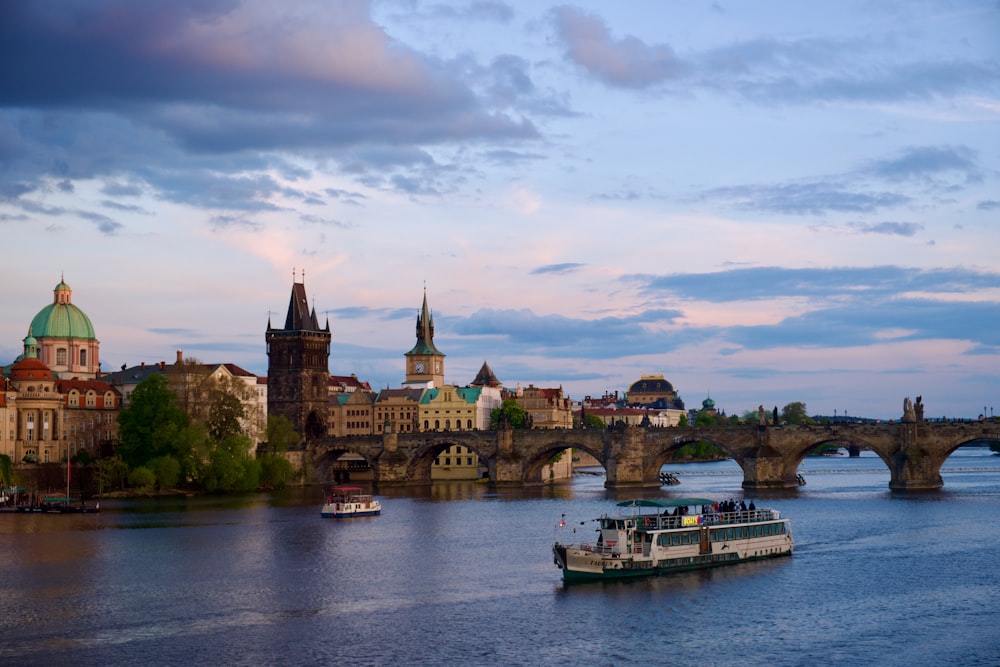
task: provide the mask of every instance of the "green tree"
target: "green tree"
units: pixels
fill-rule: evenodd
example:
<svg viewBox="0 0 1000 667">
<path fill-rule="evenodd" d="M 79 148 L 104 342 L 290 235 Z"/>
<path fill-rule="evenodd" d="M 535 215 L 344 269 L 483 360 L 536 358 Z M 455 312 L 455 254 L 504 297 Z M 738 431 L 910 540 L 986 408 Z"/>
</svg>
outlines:
<svg viewBox="0 0 1000 667">
<path fill-rule="evenodd" d="M 175 397 L 168 387 L 166 378 L 161 375 L 151 375 L 132 391 L 129 406 L 119 412 L 119 443 L 117 454 L 132 468 L 138 467 L 159 456 L 173 454 L 174 436 L 188 425 L 188 417 L 175 403 Z"/>
<path fill-rule="evenodd" d="M 113 489 L 124 489 L 129 471 L 128 466 L 118 455 L 115 456 L 98 459 L 97 478 L 98 476 L 99 493 Z"/>
<path fill-rule="evenodd" d="M 502 422 L 514 429 L 521 429 L 526 428 L 529 421 L 527 411 L 518 405 L 514 399 L 505 399 L 502 403 L 501 407 L 492 411 L 491 416 L 491 429 L 495 430 L 499 428 Z"/>
<path fill-rule="evenodd" d="M 177 459 L 172 456 L 162 456 L 151 460 L 148 464 L 148 468 L 154 473 L 156 481 L 156 485 L 158 489 L 168 489 L 175 488 L 180 480 L 181 466 Z"/>
<path fill-rule="evenodd" d="M 221 385 L 210 392 L 210 401 L 207 418 L 207 424 L 210 436 L 216 441 L 220 442 L 231 436 L 243 433 L 242 421 L 245 416 L 243 404 L 239 397 L 228 391 Z"/>
<path fill-rule="evenodd" d="M 0 454 L 0 487 L 8 487 L 13 486 L 13 467 L 11 458 L 8 455 Z"/>
<path fill-rule="evenodd" d="M 599 417 L 595 415 L 591 414 L 585 414 L 584 422 L 585 424 L 585 428 L 592 429 L 602 429 L 606 428 L 604 421 Z"/>
<path fill-rule="evenodd" d="M 267 427 L 267 435 L 266 437 L 269 450 L 276 453 L 287 451 L 298 444 L 300 440 L 300 434 L 296 432 L 292 423 L 286 416 L 282 415 L 268 416 Z"/>
<path fill-rule="evenodd" d="M 791 402 L 783 407 L 780 414 L 781 421 L 790 424 L 799 424 L 812 423 L 812 421 L 808 416 L 805 403 L 801 402 Z"/>
<path fill-rule="evenodd" d="M 300 440 L 300 436 L 295 430 L 290 420 L 282 414 L 268 417 L 267 428 L 267 451 L 259 455 L 257 459 L 260 465 L 260 483 L 263 488 L 278 489 L 283 488 L 291 482 L 294 476 L 294 472 L 291 462 L 284 456 L 284 452 L 298 444 Z"/>
<path fill-rule="evenodd" d="M 128 481 L 131 486 L 141 492 L 149 492 L 155 487 L 156 481 L 156 477 L 153 471 L 148 468 L 143 466 L 139 466 L 132 470 L 128 476 Z"/>
</svg>

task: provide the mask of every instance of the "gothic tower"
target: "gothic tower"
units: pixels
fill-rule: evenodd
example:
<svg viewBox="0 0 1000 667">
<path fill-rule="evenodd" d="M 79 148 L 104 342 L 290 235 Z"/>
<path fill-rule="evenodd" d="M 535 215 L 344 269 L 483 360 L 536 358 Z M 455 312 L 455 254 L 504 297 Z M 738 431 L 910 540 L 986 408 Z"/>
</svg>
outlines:
<svg viewBox="0 0 1000 667">
<path fill-rule="evenodd" d="M 444 359 L 445 355 L 436 348 L 433 341 L 434 329 L 433 316 L 428 307 L 426 289 L 425 287 L 422 308 L 417 318 L 416 327 L 416 344 L 409 352 L 405 353 L 406 361 L 406 380 L 403 385 L 413 385 L 435 387 L 441 388 L 444 384 Z"/>
<path fill-rule="evenodd" d="M 269 316 L 266 336 L 268 363 L 268 415 L 282 415 L 288 418 L 300 436 L 302 444 L 326 436 L 329 411 L 329 359 L 331 336 L 328 317 L 324 329 L 319 326 L 314 306 L 310 312 L 303 282 L 295 282 L 294 272 L 292 290 L 284 328 L 273 328 Z"/>
</svg>

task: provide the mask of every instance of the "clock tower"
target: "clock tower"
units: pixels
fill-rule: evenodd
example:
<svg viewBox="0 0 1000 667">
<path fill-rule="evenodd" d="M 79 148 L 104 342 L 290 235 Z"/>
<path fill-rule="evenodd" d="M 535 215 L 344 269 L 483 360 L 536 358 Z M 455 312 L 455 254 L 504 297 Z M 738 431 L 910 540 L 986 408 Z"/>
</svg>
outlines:
<svg viewBox="0 0 1000 667">
<path fill-rule="evenodd" d="M 422 308 L 416 322 L 416 344 L 409 352 L 405 353 L 406 363 L 406 378 L 404 385 L 415 386 L 440 387 L 444 386 L 444 359 L 445 355 L 436 348 L 433 341 L 434 329 L 433 316 L 428 308 L 426 291 L 425 287 Z"/>
</svg>

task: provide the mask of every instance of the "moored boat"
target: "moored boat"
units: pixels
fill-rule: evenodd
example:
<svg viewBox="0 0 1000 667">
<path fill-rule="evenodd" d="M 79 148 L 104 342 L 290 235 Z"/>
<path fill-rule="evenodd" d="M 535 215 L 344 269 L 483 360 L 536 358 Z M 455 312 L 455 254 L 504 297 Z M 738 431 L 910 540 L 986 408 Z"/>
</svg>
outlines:
<svg viewBox="0 0 1000 667">
<path fill-rule="evenodd" d="M 775 510 L 751 508 L 728 511 L 711 500 L 700 498 L 679 498 L 675 499 L 643 499 L 620 502 L 618 506 L 632 510 L 619 516 L 604 515 L 598 519 L 597 542 L 572 544 L 553 543 L 554 563 L 562 570 L 564 582 L 607 580 L 658 575 L 789 555 L 794 551 L 790 521 Z M 651 512 L 643 514 L 643 508 L 652 508 Z"/>
<path fill-rule="evenodd" d="M 365 493 L 362 488 L 349 486 L 333 487 L 327 491 L 325 501 L 320 514 L 324 518 L 343 518 L 378 515 L 381 511 L 380 501 L 370 494 Z"/>
</svg>

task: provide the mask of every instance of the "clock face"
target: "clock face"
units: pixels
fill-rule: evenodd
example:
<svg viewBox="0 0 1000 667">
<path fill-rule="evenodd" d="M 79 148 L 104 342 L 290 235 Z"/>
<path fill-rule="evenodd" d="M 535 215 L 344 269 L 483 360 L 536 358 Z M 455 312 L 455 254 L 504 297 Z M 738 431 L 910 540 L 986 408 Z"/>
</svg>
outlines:
<svg viewBox="0 0 1000 667">
<path fill-rule="evenodd" d="M 417 362 L 414 364 L 414 368 L 415 372 L 419 373 L 423 373 L 425 367 L 423 362 Z"/>
</svg>

